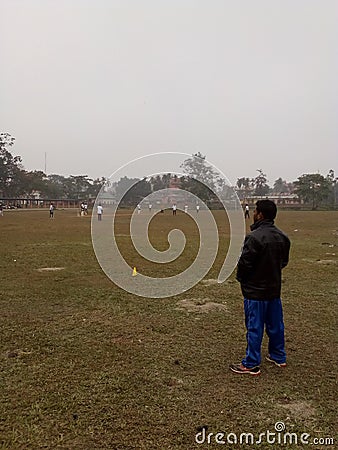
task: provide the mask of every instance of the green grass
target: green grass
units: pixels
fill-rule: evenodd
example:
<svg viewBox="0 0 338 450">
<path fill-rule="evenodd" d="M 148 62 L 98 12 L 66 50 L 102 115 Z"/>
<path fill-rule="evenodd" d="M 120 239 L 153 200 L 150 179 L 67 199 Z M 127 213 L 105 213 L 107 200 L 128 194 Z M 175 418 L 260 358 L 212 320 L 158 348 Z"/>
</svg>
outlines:
<svg viewBox="0 0 338 450">
<path fill-rule="evenodd" d="M 161 300 L 137 297 L 120 290 L 105 276 L 96 260 L 91 244 L 90 217 L 77 217 L 74 211 L 56 211 L 55 220 L 49 220 L 47 211 L 8 211 L 0 218 L 1 236 L 1 360 L 0 449 L 148 449 L 241 448 L 233 445 L 196 445 L 195 434 L 203 427 L 214 433 L 221 431 L 230 433 L 274 431 L 275 422 L 284 421 L 288 431 L 309 433 L 313 437 L 335 437 L 337 364 L 336 344 L 337 316 L 337 212 L 279 212 L 277 223 L 290 237 L 292 244 L 290 265 L 284 270 L 283 294 L 288 368 L 283 370 L 262 362 L 262 376 L 243 378 L 228 371 L 229 363 L 240 361 L 245 349 L 245 332 L 240 288 L 233 275 L 225 284 L 205 286 L 201 283 L 182 295 Z M 197 241 L 197 228 L 181 213 L 174 219 L 169 212 L 156 218 L 150 229 L 151 241 L 160 249 L 166 249 L 166 232 L 174 226 L 183 228 L 189 238 L 189 248 L 180 259 L 166 268 L 169 274 L 179 272 L 194 258 Z M 158 269 L 134 255 L 127 236 L 120 241 L 129 264 L 150 275 L 158 273 Z M 215 212 L 221 230 L 222 246 L 214 266 L 206 278 L 216 278 L 226 252 L 227 224 L 222 212 Z M 221 303 L 226 309 L 211 309 L 203 313 L 178 308 L 182 299 L 192 299 L 196 305 L 211 302 Z M 128 216 L 124 215 L 119 222 L 117 233 L 128 234 Z M 65 267 L 59 272 L 38 272 L 42 267 Z M 267 444 L 243 448 L 278 448 Z"/>
</svg>

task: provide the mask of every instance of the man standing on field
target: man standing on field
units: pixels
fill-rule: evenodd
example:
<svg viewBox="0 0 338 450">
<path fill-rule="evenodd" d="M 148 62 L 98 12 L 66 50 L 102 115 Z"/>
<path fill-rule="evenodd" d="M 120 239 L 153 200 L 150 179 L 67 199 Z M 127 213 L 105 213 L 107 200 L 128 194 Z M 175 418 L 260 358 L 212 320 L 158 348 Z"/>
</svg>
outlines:
<svg viewBox="0 0 338 450">
<path fill-rule="evenodd" d="M 261 345 L 265 327 L 269 340 L 269 353 L 266 359 L 279 367 L 286 367 L 286 355 L 284 343 L 284 329 L 282 305 L 280 296 L 281 290 L 281 271 L 288 263 L 289 258 L 290 242 L 287 236 L 273 224 L 277 213 L 277 208 L 274 202 L 270 200 L 258 200 L 254 212 L 254 223 L 251 227 L 251 232 L 245 239 L 242 251 L 237 268 L 237 279 L 240 283 L 244 299 L 244 306 L 247 344 L 246 355 L 240 364 L 234 364 L 229 367 L 234 373 L 260 375 Z"/>
<path fill-rule="evenodd" d="M 103 208 L 101 204 L 99 202 L 99 206 L 98 204 L 97 209 L 98 221 L 101 221 L 102 220 Z"/>
<path fill-rule="evenodd" d="M 49 209 L 50 214 L 50 218 L 53 219 L 54 217 L 54 208 L 55 210 L 53 203 L 51 203 Z"/>
</svg>

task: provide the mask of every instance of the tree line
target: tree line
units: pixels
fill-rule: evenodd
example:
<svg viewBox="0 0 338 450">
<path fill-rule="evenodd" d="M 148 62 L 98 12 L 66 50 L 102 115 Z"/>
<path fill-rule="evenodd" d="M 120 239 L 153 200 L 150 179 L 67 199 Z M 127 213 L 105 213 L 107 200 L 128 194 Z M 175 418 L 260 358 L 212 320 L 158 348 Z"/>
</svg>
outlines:
<svg viewBox="0 0 338 450">
<path fill-rule="evenodd" d="M 319 206 L 336 207 L 338 193 L 337 186 L 337 179 L 332 168 L 325 177 L 319 173 L 305 174 L 301 175 L 298 179 L 293 182 L 288 182 L 280 177 L 276 179 L 272 187 L 268 186 L 268 181 L 266 176 L 261 169 L 257 169 L 258 175 L 254 178 L 243 177 L 237 179 L 237 191 L 243 197 L 255 196 L 260 197 L 271 195 L 278 195 L 278 196 L 295 194 L 301 200 L 306 204 L 310 205 L 313 209 L 317 209 Z"/>
<path fill-rule="evenodd" d="M 102 177 L 94 180 L 85 175 L 72 175 L 68 177 L 56 174 L 47 175 L 42 171 L 29 171 L 25 170 L 22 164 L 22 158 L 19 156 L 13 156 L 10 149 L 15 143 L 15 139 L 8 133 L 0 133 L 0 196 L 3 198 L 16 198 L 31 197 L 38 192 L 41 198 L 52 199 L 76 199 L 95 198 L 106 180 Z"/>
<path fill-rule="evenodd" d="M 49 199 L 73 199 L 77 200 L 95 198 L 103 185 L 108 193 L 127 204 L 135 205 L 152 192 L 168 188 L 175 185 L 194 194 L 206 203 L 217 202 L 217 197 L 221 197 L 226 200 L 231 200 L 236 193 L 242 201 L 252 196 L 265 197 L 272 195 L 287 195 L 296 194 L 300 200 L 316 209 L 320 206 L 336 207 L 337 197 L 337 179 L 332 169 L 325 177 L 319 173 L 311 174 L 303 174 L 293 182 L 288 182 L 280 177 L 274 181 L 273 186 L 269 186 L 267 176 L 262 169 L 257 169 L 256 177 L 241 177 L 237 179 L 236 186 L 230 186 L 218 172 L 206 162 L 206 156 L 199 152 L 184 161 L 181 166 L 184 175 L 179 177 L 174 174 L 165 174 L 148 177 L 142 179 L 123 177 L 115 183 L 111 183 L 103 177 L 91 180 L 87 175 L 71 175 L 67 177 L 55 174 L 47 175 L 42 171 L 28 171 L 23 168 L 21 156 L 12 156 L 11 148 L 16 140 L 8 133 L 0 133 L 0 197 L 5 198 L 17 198 L 30 197 L 39 192 L 40 198 Z"/>
</svg>

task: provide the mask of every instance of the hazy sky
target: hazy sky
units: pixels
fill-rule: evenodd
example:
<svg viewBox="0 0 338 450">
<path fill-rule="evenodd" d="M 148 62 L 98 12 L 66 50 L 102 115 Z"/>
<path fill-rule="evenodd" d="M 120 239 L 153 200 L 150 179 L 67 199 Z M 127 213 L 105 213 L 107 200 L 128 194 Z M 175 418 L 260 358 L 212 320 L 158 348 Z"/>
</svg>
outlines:
<svg viewBox="0 0 338 450">
<path fill-rule="evenodd" d="M 132 159 L 154 152 L 175 151 L 191 154 L 200 151 L 233 181 L 242 176 L 254 177 L 259 167 L 267 174 L 271 185 L 279 175 L 291 182 L 304 173 L 320 172 L 326 175 L 330 168 L 337 170 L 338 80 L 338 2 L 333 0 L 92 0 L 0 0 L 0 131 L 11 133 L 17 140 L 12 152 L 22 155 L 25 168 L 44 170 L 44 155 L 47 151 L 47 172 L 68 175 L 87 174 L 92 177 L 107 176 Z M 145 168 L 143 175 L 151 174 L 151 168 Z"/>
</svg>

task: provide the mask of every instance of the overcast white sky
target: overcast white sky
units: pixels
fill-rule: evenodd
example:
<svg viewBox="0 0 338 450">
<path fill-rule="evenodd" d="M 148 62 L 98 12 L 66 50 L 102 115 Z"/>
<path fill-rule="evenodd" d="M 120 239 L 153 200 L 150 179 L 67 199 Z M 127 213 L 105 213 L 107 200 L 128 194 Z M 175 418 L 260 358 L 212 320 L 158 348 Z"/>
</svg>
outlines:
<svg viewBox="0 0 338 450">
<path fill-rule="evenodd" d="M 154 152 L 175 151 L 191 154 L 200 151 L 233 181 L 242 176 L 254 177 L 259 167 L 267 174 L 270 184 L 280 176 L 291 182 L 304 173 L 319 172 L 326 175 L 329 169 L 337 169 L 338 76 L 338 2 L 333 0 L 96 0 L 0 0 L 0 131 L 11 133 L 17 140 L 12 152 L 22 156 L 25 169 L 44 170 L 44 155 L 47 151 L 47 172 L 68 175 L 87 174 L 91 177 L 107 176 L 132 159 Z M 141 176 L 153 171 L 147 168 Z"/>
</svg>

